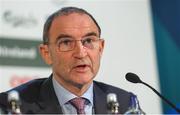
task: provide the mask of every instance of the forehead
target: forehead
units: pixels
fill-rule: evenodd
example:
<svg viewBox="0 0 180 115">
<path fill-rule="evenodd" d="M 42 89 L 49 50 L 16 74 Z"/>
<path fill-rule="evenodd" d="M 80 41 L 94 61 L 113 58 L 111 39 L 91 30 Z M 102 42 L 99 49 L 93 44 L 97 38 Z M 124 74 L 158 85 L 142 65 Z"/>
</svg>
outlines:
<svg viewBox="0 0 180 115">
<path fill-rule="evenodd" d="M 73 13 L 72 14 L 64 15 L 56 17 L 52 23 L 51 27 L 50 28 L 49 35 L 52 37 L 51 35 L 54 34 L 58 34 L 63 33 L 63 35 L 65 31 L 65 33 L 72 32 L 76 32 L 74 31 L 82 33 L 85 31 L 91 31 L 96 32 L 99 36 L 98 29 L 98 28 L 94 22 L 87 14 Z"/>
</svg>

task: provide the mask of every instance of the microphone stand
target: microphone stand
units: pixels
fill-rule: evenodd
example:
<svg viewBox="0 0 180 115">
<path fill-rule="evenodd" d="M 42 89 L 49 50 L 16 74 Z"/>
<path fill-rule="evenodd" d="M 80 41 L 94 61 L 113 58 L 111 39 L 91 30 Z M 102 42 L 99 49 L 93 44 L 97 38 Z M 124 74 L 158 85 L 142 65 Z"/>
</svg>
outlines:
<svg viewBox="0 0 180 115">
<path fill-rule="evenodd" d="M 160 97 L 168 104 L 173 108 L 179 113 L 180 113 L 180 109 L 179 109 L 171 102 L 163 96 L 155 89 L 148 84 L 142 81 L 139 83 L 141 83 L 145 85 L 151 89 Z"/>
<path fill-rule="evenodd" d="M 119 112 L 118 113 L 119 103 L 117 102 L 112 102 L 111 104 L 110 102 L 108 109 L 109 107 L 109 113 L 112 114 L 118 114 Z"/>
<path fill-rule="evenodd" d="M 20 115 L 21 114 L 20 105 L 21 104 L 20 101 L 19 97 L 20 99 L 19 94 L 17 91 L 13 90 L 9 92 L 8 95 L 8 101 L 11 107 L 10 111 L 9 109 L 9 113 L 10 115 L 13 114 Z"/>
<path fill-rule="evenodd" d="M 153 90 L 159 97 L 174 109 L 179 113 L 180 113 L 180 109 L 179 109 L 171 102 L 162 95 L 155 89 L 153 87 L 146 83 L 141 80 L 140 79 L 136 74 L 130 72 L 126 74 L 126 78 L 129 82 L 136 83 L 141 83 Z"/>
</svg>

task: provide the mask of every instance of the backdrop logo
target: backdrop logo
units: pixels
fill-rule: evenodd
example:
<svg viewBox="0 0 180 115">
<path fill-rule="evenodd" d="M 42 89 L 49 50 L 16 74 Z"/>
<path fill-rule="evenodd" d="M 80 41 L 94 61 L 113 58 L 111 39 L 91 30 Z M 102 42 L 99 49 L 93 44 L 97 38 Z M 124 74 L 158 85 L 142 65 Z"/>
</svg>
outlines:
<svg viewBox="0 0 180 115">
<path fill-rule="evenodd" d="M 37 56 L 35 47 L 29 48 L 21 48 L 17 46 L 11 48 L 6 46 L 1 46 L 0 44 L 0 57 L 16 58 L 21 58 L 19 59 L 23 58 L 28 59 L 35 59 L 36 57 Z"/>
<path fill-rule="evenodd" d="M 47 67 L 47 66 L 43 61 L 40 55 L 38 50 L 38 46 L 41 42 L 42 41 L 26 40 L 7 38 L 1 38 L 0 36 L 0 65 L 20 66 L 40 67 Z"/>
<path fill-rule="evenodd" d="M 11 80 L 10 78 L 10 82 L 9 82 L 11 87 L 15 87 L 22 84 L 27 82 L 35 78 L 37 78 L 37 76 L 30 76 L 26 75 L 24 76 L 12 75 Z"/>
<path fill-rule="evenodd" d="M 34 27 L 36 26 L 38 22 L 36 18 L 31 14 L 25 14 L 27 15 L 23 14 L 25 15 L 21 14 L 16 14 L 18 13 L 11 11 L 13 10 L 6 10 L 3 14 L 2 18 L 6 24 L 8 24 L 12 26 L 13 27 L 23 27 L 25 28 L 30 27 Z"/>
</svg>

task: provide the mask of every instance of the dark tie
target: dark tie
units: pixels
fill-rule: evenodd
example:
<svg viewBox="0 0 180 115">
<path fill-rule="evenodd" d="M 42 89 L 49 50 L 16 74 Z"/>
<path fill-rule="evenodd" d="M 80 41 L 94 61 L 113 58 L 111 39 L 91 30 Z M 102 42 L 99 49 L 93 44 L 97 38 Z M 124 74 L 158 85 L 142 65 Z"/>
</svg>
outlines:
<svg viewBox="0 0 180 115">
<path fill-rule="evenodd" d="M 76 108 L 77 112 L 77 114 L 85 114 L 85 109 L 84 111 L 85 105 L 85 103 L 86 99 L 81 97 L 77 97 L 71 100 L 70 101 L 71 104 Z"/>
</svg>

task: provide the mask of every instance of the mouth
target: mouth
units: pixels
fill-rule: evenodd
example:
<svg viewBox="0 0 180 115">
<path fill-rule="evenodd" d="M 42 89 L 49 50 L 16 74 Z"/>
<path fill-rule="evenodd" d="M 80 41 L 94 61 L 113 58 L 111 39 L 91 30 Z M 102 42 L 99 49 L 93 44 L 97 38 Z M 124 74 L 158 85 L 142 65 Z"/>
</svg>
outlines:
<svg viewBox="0 0 180 115">
<path fill-rule="evenodd" d="M 76 66 L 72 69 L 75 69 L 76 72 L 82 73 L 86 72 L 89 68 L 89 65 L 85 64 L 81 64 Z"/>
</svg>

